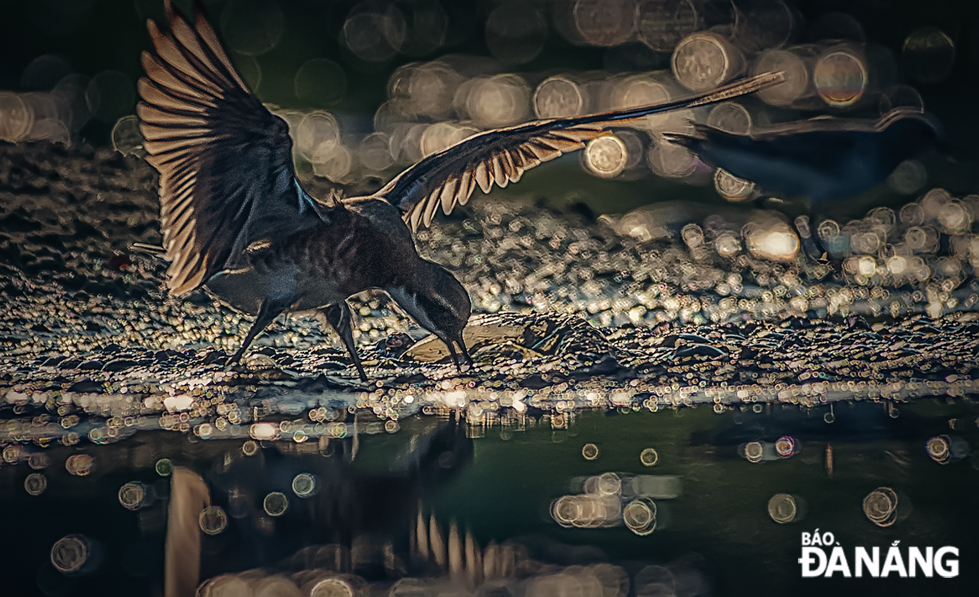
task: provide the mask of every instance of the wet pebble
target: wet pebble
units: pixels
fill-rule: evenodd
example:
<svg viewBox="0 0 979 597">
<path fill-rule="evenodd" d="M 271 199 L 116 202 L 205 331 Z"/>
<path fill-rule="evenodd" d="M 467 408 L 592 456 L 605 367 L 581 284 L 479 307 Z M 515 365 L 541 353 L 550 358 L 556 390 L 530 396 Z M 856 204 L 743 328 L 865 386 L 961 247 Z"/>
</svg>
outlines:
<svg viewBox="0 0 979 597">
<path fill-rule="evenodd" d="M 86 379 L 75 382 L 66 390 L 70 392 L 89 393 L 101 392 L 103 389 L 103 384 L 89 379 Z"/>
<path fill-rule="evenodd" d="M 407 334 L 403 333 L 396 333 L 388 336 L 384 339 L 377 342 L 376 348 L 381 355 L 391 358 L 398 358 L 402 356 L 415 341 Z"/>
<path fill-rule="evenodd" d="M 675 351 L 673 357 L 677 358 L 693 356 L 704 356 L 713 358 L 723 356 L 727 353 L 722 349 L 718 347 L 706 344 L 697 344 L 699 345 L 680 347 Z"/>
<path fill-rule="evenodd" d="M 221 350 L 214 350 L 216 351 L 209 352 L 204 358 L 202 362 L 205 365 L 218 364 L 222 364 L 227 361 L 228 355 L 225 351 Z"/>
<path fill-rule="evenodd" d="M 120 358 L 122 359 L 116 359 L 105 364 L 103 368 L 104 371 L 114 372 L 126 370 L 137 366 L 137 362 L 131 359 Z"/>
</svg>

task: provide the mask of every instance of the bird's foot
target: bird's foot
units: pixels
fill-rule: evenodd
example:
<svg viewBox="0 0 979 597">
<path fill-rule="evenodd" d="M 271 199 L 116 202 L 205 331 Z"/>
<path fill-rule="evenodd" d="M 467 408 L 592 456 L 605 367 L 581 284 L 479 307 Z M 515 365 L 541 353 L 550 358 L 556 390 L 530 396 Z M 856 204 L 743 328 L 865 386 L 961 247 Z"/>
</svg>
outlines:
<svg viewBox="0 0 979 597">
<path fill-rule="evenodd" d="M 233 372 L 231 371 L 239 372 L 242 368 L 240 361 L 242 356 L 241 351 L 239 351 L 229 358 L 225 364 L 224 369 L 225 372 Z"/>
</svg>

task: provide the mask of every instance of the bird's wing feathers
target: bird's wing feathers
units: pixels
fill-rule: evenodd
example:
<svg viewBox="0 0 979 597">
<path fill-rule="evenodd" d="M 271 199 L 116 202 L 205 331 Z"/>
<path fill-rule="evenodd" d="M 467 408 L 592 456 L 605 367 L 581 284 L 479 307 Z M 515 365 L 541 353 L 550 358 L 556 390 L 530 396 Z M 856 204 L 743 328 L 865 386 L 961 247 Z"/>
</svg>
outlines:
<svg viewBox="0 0 979 597">
<path fill-rule="evenodd" d="M 829 170 L 845 158 L 862 136 L 874 135 L 873 127 L 829 120 L 805 121 L 791 128 L 787 127 L 748 135 L 730 133 L 707 125 L 694 124 L 694 135 L 670 134 L 664 135 L 669 141 L 683 145 L 712 165 L 728 169 L 724 157 L 733 153 L 758 158 L 760 162 L 797 162 L 819 170 Z"/>
<path fill-rule="evenodd" d="M 425 158 L 402 173 L 374 195 L 386 199 L 402 211 L 406 220 L 415 231 L 421 225 L 428 226 L 439 208 L 448 215 L 455 206 L 467 203 L 477 185 L 487 194 L 495 184 L 501 187 L 519 180 L 526 170 L 570 152 L 583 148 L 587 142 L 607 133 L 607 128 L 619 122 L 637 119 L 647 115 L 719 102 L 779 83 L 783 80 L 782 73 L 766 73 L 687 98 L 656 105 L 583 116 L 540 121 L 479 133 L 448 148 Z"/>
<path fill-rule="evenodd" d="M 160 172 L 161 223 L 167 259 L 172 262 L 168 271 L 170 292 L 179 295 L 199 287 L 254 241 L 275 231 L 280 226 L 302 227 L 303 217 L 316 218 L 310 199 L 295 182 L 287 124 L 263 106 L 238 75 L 198 5 L 191 25 L 166 2 L 169 31 L 163 31 L 151 20 L 147 25 L 156 52 L 141 55 L 146 76 L 139 81 L 138 90 L 143 101 L 137 106 L 148 162 Z"/>
</svg>

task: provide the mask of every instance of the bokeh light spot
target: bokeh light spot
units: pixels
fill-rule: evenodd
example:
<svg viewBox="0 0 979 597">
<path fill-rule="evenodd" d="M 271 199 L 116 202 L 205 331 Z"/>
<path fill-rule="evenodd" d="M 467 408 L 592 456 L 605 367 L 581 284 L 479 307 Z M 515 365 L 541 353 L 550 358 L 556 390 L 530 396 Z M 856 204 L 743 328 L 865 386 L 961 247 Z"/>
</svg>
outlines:
<svg viewBox="0 0 979 597">
<path fill-rule="evenodd" d="M 574 21 L 577 30 L 585 41 L 592 45 L 603 46 L 614 46 L 626 42 L 631 36 L 635 28 L 635 9 L 632 0 L 576 0 L 573 11 Z"/>
<path fill-rule="evenodd" d="M 597 459 L 600 453 L 599 449 L 596 445 L 592 443 L 588 443 L 583 446 L 582 451 L 582 455 L 585 460 L 591 461 Z"/>
<path fill-rule="evenodd" d="M 954 43 L 948 35 L 937 27 L 929 26 L 914 30 L 905 40 L 902 47 L 902 64 L 905 72 L 912 78 L 923 83 L 936 83 L 941 81 L 949 75 L 954 64 L 955 56 L 955 48 Z"/>
<path fill-rule="evenodd" d="M 146 487 L 141 483 L 137 482 L 131 482 L 122 486 L 118 493 L 118 499 L 121 505 L 127 509 L 134 511 L 139 509 L 145 505 L 148 496 L 147 495 Z"/>
<path fill-rule="evenodd" d="M 20 83 L 23 89 L 33 91 L 49 91 L 64 77 L 72 71 L 71 65 L 62 57 L 55 54 L 46 54 L 34 58 L 25 68 L 21 75 Z"/>
<path fill-rule="evenodd" d="M 898 108 L 908 108 L 919 111 L 924 111 L 924 102 L 919 92 L 910 85 L 893 85 L 882 92 L 880 102 L 880 114 L 885 115 Z"/>
<path fill-rule="evenodd" d="M 354 597 L 354 589 L 348 582 L 341 578 L 326 578 L 315 582 L 309 591 L 309 597 Z M 393 597 L 397 594 L 393 588 L 389 594 Z"/>
<path fill-rule="evenodd" d="M 818 93 L 825 103 L 833 107 L 845 107 L 853 105 L 863 97 L 868 85 L 868 72 L 863 60 L 854 53 L 846 50 L 839 50 L 827 53 L 819 59 L 814 70 L 813 79 Z"/>
<path fill-rule="evenodd" d="M 648 160 L 651 168 L 657 175 L 668 178 L 682 178 L 691 174 L 695 171 L 698 162 L 695 156 L 685 148 L 677 144 L 662 141 L 658 141 L 653 144 L 648 153 Z"/>
<path fill-rule="evenodd" d="M 111 138 L 114 150 L 124 155 L 143 155 L 143 139 L 139 127 L 139 120 L 137 116 L 133 115 L 128 115 L 119 119 L 114 126 L 111 132 Z"/>
<path fill-rule="evenodd" d="M 547 24 L 540 12 L 531 3 L 513 2 L 505 2 L 496 7 L 486 20 L 486 42 L 491 53 L 501 61 L 507 64 L 523 64 L 529 62 L 538 56 L 543 49 L 548 30 Z"/>
<path fill-rule="evenodd" d="M 162 477 L 166 477 L 171 475 L 173 471 L 173 465 L 171 461 L 166 458 L 162 458 L 157 461 L 154 466 L 154 469 L 158 475 Z"/>
<path fill-rule="evenodd" d="M 37 496 L 43 493 L 47 487 L 47 479 L 42 473 L 33 473 L 28 475 L 24 482 L 24 487 L 27 493 L 32 496 Z"/>
<path fill-rule="evenodd" d="M 806 95 L 809 85 L 809 72 L 803 59 L 795 53 L 784 50 L 769 50 L 758 56 L 753 65 L 752 74 L 760 74 L 768 72 L 783 72 L 785 80 L 781 83 L 763 89 L 757 92 L 758 97 L 767 103 L 774 106 L 787 106 Z"/>
<path fill-rule="evenodd" d="M 20 95 L 6 92 L 0 92 L 0 140 L 16 142 L 24 138 L 33 126 L 33 113 Z"/>
<path fill-rule="evenodd" d="M 340 139 L 339 125 L 336 119 L 331 113 L 324 111 L 313 111 L 304 116 L 296 129 L 295 138 L 295 148 L 303 157 L 312 162 L 325 158 L 338 146 Z"/>
<path fill-rule="evenodd" d="M 623 522 L 628 529 L 637 535 L 642 536 L 650 534 L 655 530 L 657 523 L 657 507 L 654 501 L 648 498 L 640 498 L 630 502 L 623 508 L 622 513 Z"/>
<path fill-rule="evenodd" d="M 625 145 L 616 135 L 606 135 L 590 141 L 587 145 L 583 154 L 583 158 L 589 171 L 597 176 L 605 178 L 612 178 L 624 170 L 628 161 L 628 153 Z"/>
<path fill-rule="evenodd" d="M 517 76 L 504 74 L 476 81 L 470 88 L 465 104 L 468 111 L 477 126 L 484 128 L 494 128 L 511 125 L 523 120 L 528 111 L 530 95 L 529 90 L 525 82 Z"/>
<path fill-rule="evenodd" d="M 236 52 L 251 56 L 258 56 L 271 50 L 278 45 L 285 31 L 285 22 L 283 14 L 277 3 L 272 0 L 230 0 L 221 13 L 220 26 L 225 42 Z"/>
<path fill-rule="evenodd" d="M 343 98 L 347 90 L 347 77 L 341 66 L 332 60 L 325 58 L 314 58 L 303 63 L 298 70 L 294 80 L 295 92 L 299 100 L 312 107 L 327 107 L 334 104 Z"/>
<path fill-rule="evenodd" d="M 84 567 L 91 554 L 91 546 L 89 541 L 81 535 L 68 535 L 58 540 L 52 547 L 50 553 L 50 559 L 53 566 L 60 572 L 67 574 L 77 573 Z"/>
<path fill-rule="evenodd" d="M 271 516 L 276 517 L 283 515 L 288 508 L 289 504 L 287 496 L 280 492 L 271 492 L 263 499 L 263 508 L 266 513 Z"/>
<path fill-rule="evenodd" d="M 868 519 L 876 525 L 882 527 L 888 527 L 893 525 L 896 520 L 896 512 L 899 498 L 896 492 L 892 489 L 888 487 L 880 487 L 866 496 L 863 502 L 863 510 Z"/>
<path fill-rule="evenodd" d="M 573 116 L 581 114 L 584 104 L 582 93 L 578 85 L 567 78 L 560 76 L 556 76 L 546 79 L 538 85 L 533 97 L 533 104 L 535 112 L 539 118 L 557 118 Z"/>
<path fill-rule="evenodd" d="M 743 69 L 743 55 L 721 36 L 710 32 L 698 32 L 683 39 L 675 48 L 671 62 L 674 75 L 680 84 L 693 91 L 700 91 L 716 87 L 733 77 Z"/>
<path fill-rule="evenodd" d="M 744 201 L 751 197 L 755 186 L 753 182 L 741 179 L 720 168 L 716 168 L 714 176 L 714 182 L 716 191 L 726 200 L 732 202 L 739 202 Z"/>
<path fill-rule="evenodd" d="M 301 498 L 307 498 L 315 494 L 317 490 L 317 480 L 315 476 L 309 473 L 300 473 L 294 477 L 291 486 L 294 493 Z"/>
<path fill-rule="evenodd" d="M 393 158 L 390 151 L 390 138 L 388 134 L 383 132 L 375 132 L 365 137 L 361 142 L 357 150 L 360 161 L 365 167 L 375 171 L 382 171 L 390 167 L 393 163 Z"/>
<path fill-rule="evenodd" d="M 640 461 L 644 466 L 649 467 L 655 466 L 658 462 L 659 458 L 658 452 L 653 448 L 645 448 L 640 454 Z"/>
<path fill-rule="evenodd" d="M 85 92 L 85 97 L 89 111 L 96 118 L 105 122 L 113 122 L 133 109 L 135 98 L 135 86 L 129 77 L 116 71 L 106 71 L 96 75 L 90 80 Z"/>
<path fill-rule="evenodd" d="M 352 152 L 347 148 L 341 145 L 337 145 L 333 150 L 326 154 L 318 153 L 314 155 L 312 161 L 313 171 L 316 176 L 326 178 L 334 182 L 343 182 L 351 172 L 354 164 Z"/>
<path fill-rule="evenodd" d="M 216 535 L 224 531 L 228 523 L 228 516 L 221 507 L 212 505 L 205 508 L 200 512 L 198 519 L 199 528 L 207 535 Z"/>
<path fill-rule="evenodd" d="M 747 109 L 735 102 L 724 102 L 713 107 L 707 119 L 706 124 L 710 126 L 732 134 L 748 134 L 752 126 L 752 121 L 751 116 Z"/>
<path fill-rule="evenodd" d="M 775 523 L 784 524 L 796 521 L 799 513 L 799 509 L 795 497 L 789 494 L 780 493 L 775 495 L 769 500 L 767 508 L 769 515 Z"/>
<path fill-rule="evenodd" d="M 692 0 L 644 0 L 637 6 L 637 26 L 640 40 L 653 50 L 659 52 L 672 52 L 674 48 L 681 39 L 694 32 L 701 26 L 701 19 L 696 6 Z"/>
<path fill-rule="evenodd" d="M 91 473 L 94 467 L 94 458 L 87 454 L 75 454 L 68 457 L 66 461 L 66 469 L 71 475 L 80 477 L 85 476 Z"/>
<path fill-rule="evenodd" d="M 242 453 L 246 456 L 253 456 L 258 453 L 259 446 L 256 442 L 252 440 L 248 440 L 242 444 Z"/>
<path fill-rule="evenodd" d="M 357 8 L 344 22 L 342 33 L 342 42 L 356 57 L 366 62 L 383 62 L 392 58 L 398 53 L 405 40 L 406 32 L 406 25 L 403 15 L 394 5 L 390 5 L 382 12 L 359 11 Z"/>
<path fill-rule="evenodd" d="M 661 83 L 645 74 L 626 78 L 614 87 L 612 91 L 612 109 L 622 109 L 652 105 L 666 102 L 671 99 L 671 92 Z M 689 112 L 685 110 L 678 110 L 662 113 L 649 115 L 631 122 L 633 127 L 649 131 L 660 131 L 670 129 L 680 129 L 685 128 Z"/>
<path fill-rule="evenodd" d="M 887 186 L 899 194 L 908 195 L 914 194 L 923 188 L 927 182 L 927 171 L 924 165 L 918 160 L 910 159 L 901 163 L 889 176 L 886 181 Z"/>
</svg>

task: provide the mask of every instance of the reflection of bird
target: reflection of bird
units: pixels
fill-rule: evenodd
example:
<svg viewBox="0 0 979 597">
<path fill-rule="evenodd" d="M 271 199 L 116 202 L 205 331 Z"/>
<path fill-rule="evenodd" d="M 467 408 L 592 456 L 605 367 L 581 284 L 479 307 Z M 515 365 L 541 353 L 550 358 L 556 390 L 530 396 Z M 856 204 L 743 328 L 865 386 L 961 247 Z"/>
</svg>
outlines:
<svg viewBox="0 0 979 597">
<path fill-rule="evenodd" d="M 542 121 L 478 134 L 409 168 L 372 196 L 321 203 L 311 198 L 295 179 L 287 124 L 259 103 L 236 72 L 197 3 L 191 25 L 165 1 L 170 31 L 162 31 L 152 20 L 147 24 L 156 54 L 142 54 L 147 76 L 139 81 L 141 129 L 149 163 L 160 172 L 161 221 L 171 294 L 184 294 L 204 285 L 228 305 L 258 317 L 228 365 L 237 361 L 254 338 L 282 312 L 317 311 L 339 333 L 362 379 L 367 380 L 353 342 L 350 311 L 344 299 L 369 288 L 382 288 L 419 323 L 446 343 L 454 363 L 459 364 L 455 343 L 465 359 L 469 358 L 461 333 L 472 311 L 470 299 L 462 285 L 444 268 L 417 256 L 408 226 L 428 225 L 439 207 L 446 213 L 468 200 L 477 184 L 483 191 L 517 181 L 525 170 L 584 146 L 584 142 L 605 134 L 605 126 L 654 113 L 720 101 L 781 82 L 781 74 L 765 74 L 690 98 L 661 105 L 588 116 Z"/>
<path fill-rule="evenodd" d="M 865 192 L 885 180 L 899 164 L 940 142 L 941 136 L 934 122 L 920 112 L 900 109 L 889 113 L 876 122 L 839 119 L 816 119 L 794 123 L 764 132 L 747 135 L 732 134 L 707 125 L 695 125 L 695 135 L 666 134 L 667 139 L 684 146 L 710 165 L 721 168 L 737 177 L 756 183 L 764 192 L 787 198 L 802 197 L 816 203 L 830 199 L 843 199 Z"/>
</svg>

